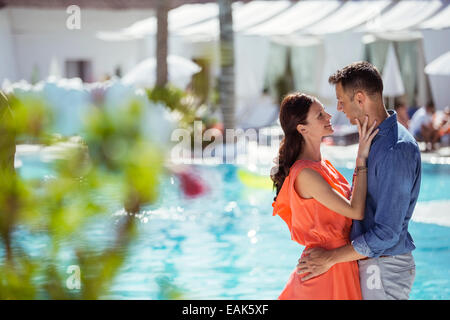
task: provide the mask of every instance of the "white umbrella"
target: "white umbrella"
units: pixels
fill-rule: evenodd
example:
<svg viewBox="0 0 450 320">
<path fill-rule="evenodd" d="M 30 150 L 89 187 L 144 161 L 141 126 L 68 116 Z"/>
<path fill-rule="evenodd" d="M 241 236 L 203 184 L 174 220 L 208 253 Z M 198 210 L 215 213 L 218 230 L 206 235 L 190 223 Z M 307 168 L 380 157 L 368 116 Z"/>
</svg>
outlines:
<svg viewBox="0 0 450 320">
<path fill-rule="evenodd" d="M 430 75 L 445 75 L 449 76 L 450 74 L 450 51 L 448 51 L 448 52 L 440 56 L 436 59 L 434 60 L 425 67 L 425 73 L 429 74 Z"/>
<path fill-rule="evenodd" d="M 195 74 L 201 71 L 201 67 L 190 60 L 183 57 L 173 55 L 169 55 L 167 59 L 168 67 L 168 81 L 178 87 L 184 89 L 191 80 L 191 77 Z M 138 64 L 122 78 L 122 83 L 129 85 L 134 85 L 140 87 L 153 87 L 156 82 L 156 59 L 153 57 L 144 60 Z"/>
<path fill-rule="evenodd" d="M 383 71 L 382 80 L 383 78 L 384 96 L 392 98 L 403 95 L 405 91 L 397 59 L 395 55 L 394 47 L 390 43 L 388 50 L 386 61 Z M 391 98 L 389 103 L 392 104 Z"/>
<path fill-rule="evenodd" d="M 434 60 L 425 67 L 425 71 L 429 76 L 429 77 L 433 99 L 438 110 L 439 109 L 443 109 L 445 106 L 450 105 L 450 50 L 448 52 L 440 56 Z"/>
</svg>

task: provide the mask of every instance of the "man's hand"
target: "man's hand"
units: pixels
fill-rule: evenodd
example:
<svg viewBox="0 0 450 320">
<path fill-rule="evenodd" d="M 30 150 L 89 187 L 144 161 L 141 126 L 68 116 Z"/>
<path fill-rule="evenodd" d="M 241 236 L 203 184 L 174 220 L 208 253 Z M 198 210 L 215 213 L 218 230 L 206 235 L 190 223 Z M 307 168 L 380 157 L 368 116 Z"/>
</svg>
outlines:
<svg viewBox="0 0 450 320">
<path fill-rule="evenodd" d="M 304 257 L 300 258 L 297 267 L 297 274 L 308 274 L 305 276 L 301 277 L 301 281 L 305 281 L 322 274 L 328 271 L 334 264 L 332 260 L 332 251 L 329 251 L 322 248 L 316 247 L 304 251 Z"/>
</svg>

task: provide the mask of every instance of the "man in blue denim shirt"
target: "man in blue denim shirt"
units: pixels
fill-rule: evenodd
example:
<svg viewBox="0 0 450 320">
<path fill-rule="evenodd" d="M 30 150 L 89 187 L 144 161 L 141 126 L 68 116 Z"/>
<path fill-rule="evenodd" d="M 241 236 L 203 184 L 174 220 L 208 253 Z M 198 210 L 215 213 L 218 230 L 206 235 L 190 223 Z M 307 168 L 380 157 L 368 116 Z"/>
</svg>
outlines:
<svg viewBox="0 0 450 320">
<path fill-rule="evenodd" d="M 378 257 L 382 255 L 387 255 L 391 256 L 408 253 L 415 249 L 414 243 L 407 229 L 408 223 L 411 218 L 419 193 L 421 170 L 421 163 L 420 152 L 414 139 L 403 126 L 397 123 L 397 116 L 395 111 L 389 111 L 390 116 L 379 125 L 379 132 L 373 141 L 367 162 L 368 168 L 368 190 L 366 200 L 365 216 L 363 220 L 353 220 L 351 235 L 352 244 L 355 250 L 363 255 L 370 257 Z"/>
<path fill-rule="evenodd" d="M 368 185 L 364 219 L 360 221 L 354 219 L 350 236 L 351 244 L 329 251 L 319 248 L 308 249 L 307 256 L 299 260 L 298 273 L 308 273 L 301 281 L 305 281 L 325 272 L 336 263 L 358 260 L 362 295 L 363 299 L 408 299 L 415 276 L 415 265 L 411 251 L 415 249 L 412 237 L 407 230 L 419 193 L 421 174 L 421 157 L 417 143 L 404 126 L 398 123 L 395 111 L 386 111 L 382 97 L 383 85 L 381 76 L 376 68 L 368 62 L 357 62 L 343 68 L 329 78 L 329 82 L 336 85 L 336 94 L 338 101 L 338 110 L 346 114 L 353 125 L 358 118 L 361 124 L 365 115 L 369 117 L 368 128 L 376 119 L 379 131 L 373 141 L 367 162 L 368 172 Z"/>
</svg>

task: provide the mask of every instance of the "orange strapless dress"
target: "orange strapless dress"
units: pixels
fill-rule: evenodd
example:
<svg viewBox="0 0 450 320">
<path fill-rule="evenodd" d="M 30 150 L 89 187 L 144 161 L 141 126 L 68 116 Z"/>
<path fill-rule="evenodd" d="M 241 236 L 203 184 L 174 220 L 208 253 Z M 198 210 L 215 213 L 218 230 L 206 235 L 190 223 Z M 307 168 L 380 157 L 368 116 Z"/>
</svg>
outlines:
<svg viewBox="0 0 450 320">
<path fill-rule="evenodd" d="M 278 215 L 287 223 L 293 240 L 307 248 L 320 247 L 327 249 L 334 249 L 350 243 L 349 238 L 350 229 L 352 224 L 352 219 L 343 216 L 329 209 L 314 199 L 306 199 L 299 196 L 294 188 L 295 179 L 303 168 L 310 168 L 319 172 L 326 181 L 336 190 L 345 197 L 349 199 L 351 195 L 350 185 L 347 181 L 332 165 L 327 159 L 317 162 L 306 160 L 297 160 L 291 168 L 288 176 L 285 180 L 276 200 L 273 204 L 273 215 Z M 355 300 L 362 299 L 360 287 L 358 266 L 356 261 L 335 264 L 326 273 L 301 283 L 299 276 L 294 269 L 284 289 L 278 298 L 284 300 L 291 299 L 320 300 Z"/>
</svg>

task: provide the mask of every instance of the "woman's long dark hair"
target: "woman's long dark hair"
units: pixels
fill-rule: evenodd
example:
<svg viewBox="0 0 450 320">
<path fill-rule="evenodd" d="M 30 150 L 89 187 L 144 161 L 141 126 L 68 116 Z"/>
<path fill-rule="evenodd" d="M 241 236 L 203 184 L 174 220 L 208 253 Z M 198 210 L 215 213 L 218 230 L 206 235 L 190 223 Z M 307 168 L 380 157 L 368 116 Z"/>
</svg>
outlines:
<svg viewBox="0 0 450 320">
<path fill-rule="evenodd" d="M 284 137 L 281 142 L 277 160 L 278 164 L 271 169 L 271 178 L 273 181 L 273 185 L 276 190 L 276 196 L 279 193 L 285 179 L 288 175 L 291 167 L 297 159 L 303 148 L 304 144 L 304 139 L 297 129 L 297 124 L 306 124 L 307 115 L 311 106 L 316 100 L 315 98 L 305 94 L 297 93 L 286 95 L 281 103 L 279 119 L 282 129 L 284 133 Z"/>
</svg>

